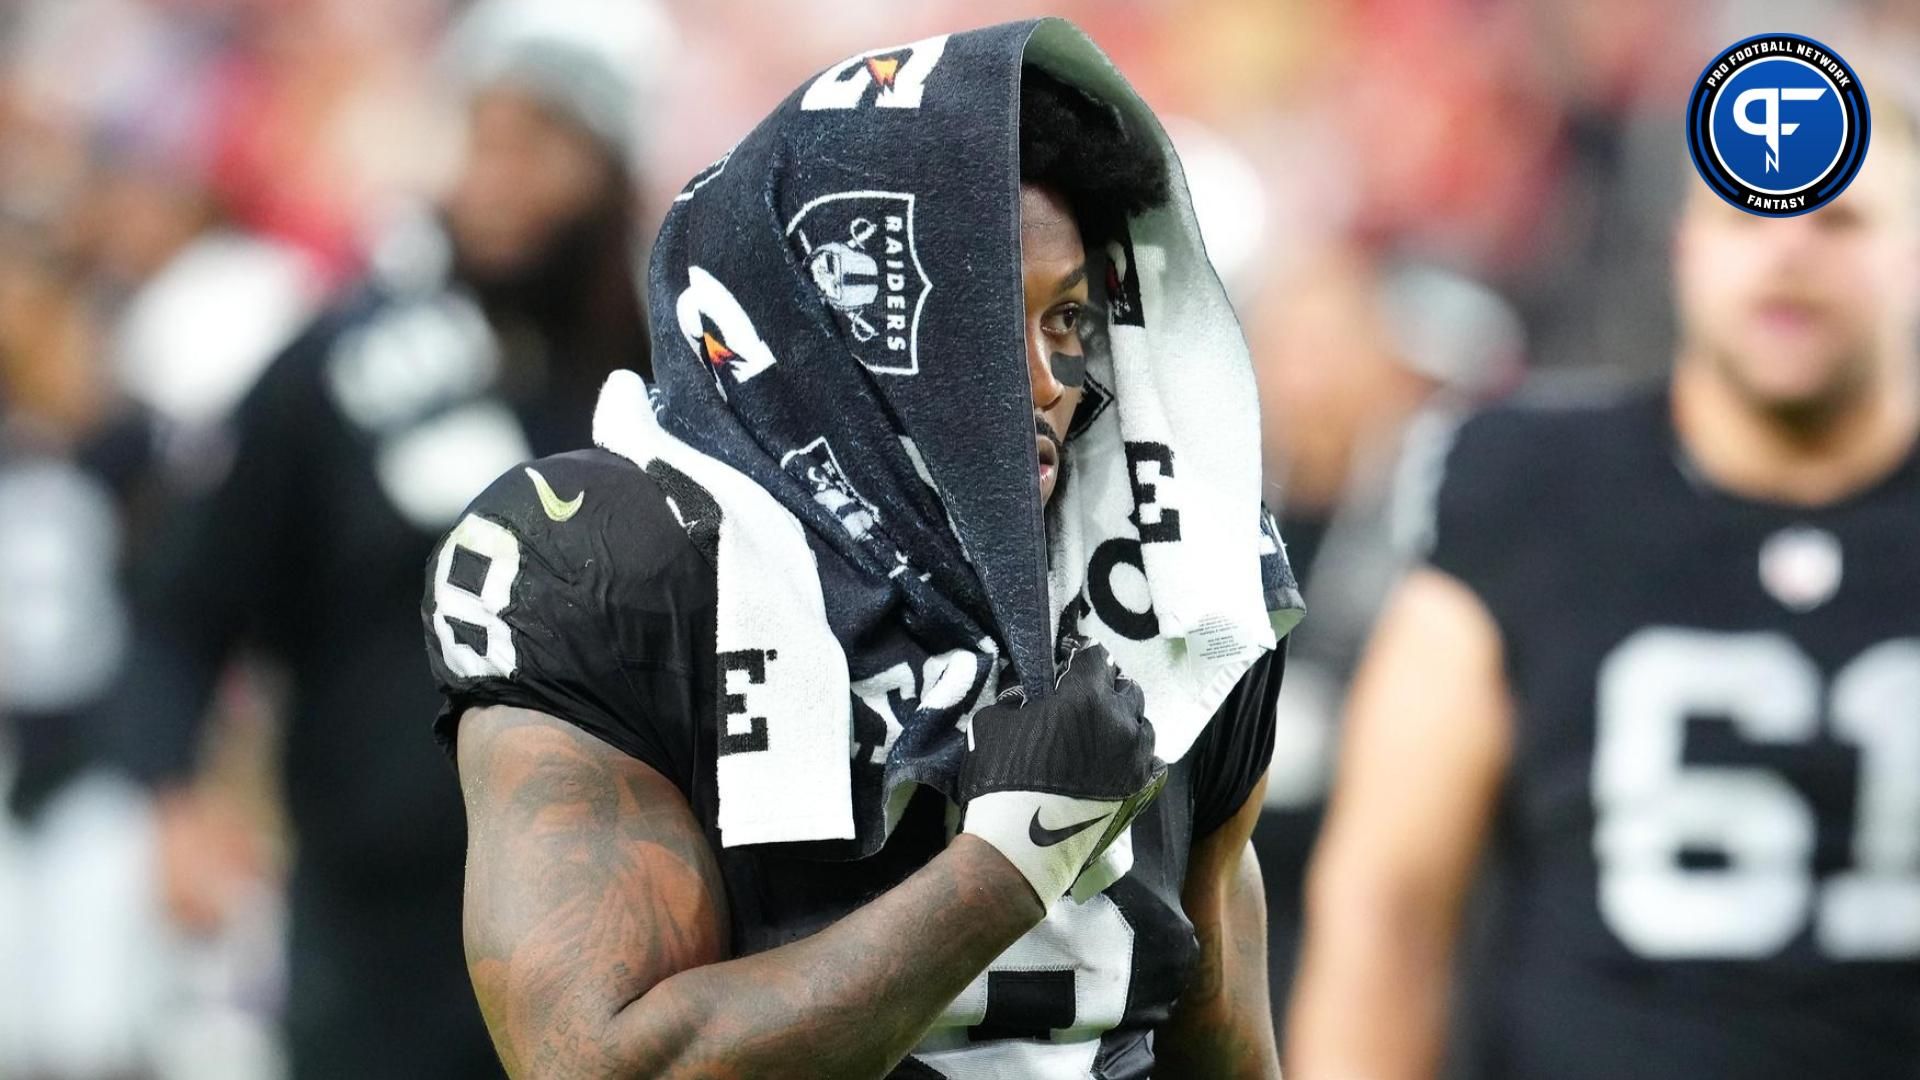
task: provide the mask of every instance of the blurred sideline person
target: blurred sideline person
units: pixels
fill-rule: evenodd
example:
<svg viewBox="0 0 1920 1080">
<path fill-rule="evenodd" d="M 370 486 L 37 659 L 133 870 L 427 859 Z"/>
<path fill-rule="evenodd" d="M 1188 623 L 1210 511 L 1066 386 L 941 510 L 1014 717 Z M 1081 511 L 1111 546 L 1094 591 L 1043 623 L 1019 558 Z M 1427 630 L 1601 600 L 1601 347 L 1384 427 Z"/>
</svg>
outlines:
<svg viewBox="0 0 1920 1080">
<path fill-rule="evenodd" d="M 0 825 L 0 1075 L 55 1078 L 130 1075 L 143 1063 L 144 1035 L 160 996 L 159 911 L 145 889 L 152 829 L 146 801 L 130 784 L 97 769 L 85 717 L 113 681 L 126 650 L 128 620 L 117 580 L 122 522 L 117 470 L 100 444 L 112 416 L 82 295 L 53 256 L 42 229 L 9 221 L 0 244 L 0 598 Z"/>
<path fill-rule="evenodd" d="M 433 683 L 417 656 L 416 582 L 434 539 L 501 468 L 532 455 L 583 445 L 594 394 L 608 370 L 647 363 L 644 321 L 633 265 L 635 124 L 644 54 L 660 31 L 652 8 L 605 3 L 491 0 L 472 9 L 450 36 L 451 67 L 467 97 L 467 156 L 435 219 L 393 232 L 376 252 L 370 277 L 312 323 L 265 371 L 228 420 L 226 446 L 206 451 L 210 484 L 181 507 L 138 569 L 133 659 L 112 714 L 127 765 L 164 791 L 191 783 L 203 719 L 219 675 L 243 643 L 262 649 L 290 669 L 290 701 L 281 732 L 284 788 L 295 845 L 290 894 L 289 1052 L 295 1077 L 468 1077 L 498 1073 L 464 975 L 458 931 L 463 831 L 457 790 L 418 725 L 437 708 Z"/>
<path fill-rule="evenodd" d="M 1426 264 L 1376 259 L 1349 247 L 1334 247 L 1307 260 L 1297 272 L 1273 280 L 1268 302 L 1253 306 L 1256 371 L 1260 381 L 1269 490 L 1278 488 L 1281 530 L 1315 614 L 1290 637 L 1289 672 L 1276 709 L 1276 748 L 1255 843 L 1268 893 L 1269 970 L 1276 1013 L 1283 1012 L 1298 947 L 1307 859 L 1320 825 L 1345 691 L 1379 609 L 1417 554 L 1414 536 L 1446 437 L 1468 407 L 1510 387 L 1520 371 L 1525 339 L 1518 318 L 1498 295 L 1459 274 Z"/>
<path fill-rule="evenodd" d="M 0 68 L 0 159 L 7 161 L 7 212 L 0 228 L 0 598 L 0 837 L 0 1075 L 12 1077 L 207 1076 L 210 1060 L 238 1076 L 270 1075 L 280 1059 L 271 995 L 248 992 L 281 972 L 277 898 L 262 884 L 256 832 L 208 815 L 196 831 L 193 874 L 160 874 L 170 860 L 154 799 L 113 771 L 100 717 L 130 651 L 124 556 L 144 549 L 164 484 L 166 433 L 224 409 L 315 310 L 322 280 L 300 252 L 247 230 L 231 196 L 254 178 L 246 168 L 216 168 L 233 83 L 207 77 L 214 53 L 232 60 L 244 47 L 206 37 L 165 49 L 155 37 L 122 47 L 114 74 L 77 87 L 60 62 L 92 36 L 44 7 L 21 12 L 20 47 Z M 234 775 L 224 759 L 208 772 L 195 803 L 211 810 L 230 802 Z M 163 887 L 190 878 L 216 908 Z"/>
<path fill-rule="evenodd" d="M 1696 185 L 1678 221 L 1673 250 L 1681 337 L 1670 385 L 1600 405 L 1496 409 L 1460 429 L 1439 490 L 1430 555 L 1392 599 L 1356 682 L 1329 820 L 1312 869 L 1306 954 L 1290 1017 L 1289 1075 L 1303 1080 L 1434 1076 L 1448 1034 L 1450 967 L 1474 868 L 1487 851 L 1502 912 L 1469 968 L 1476 1022 L 1460 1032 L 1473 1075 L 1492 1078 L 1913 1077 L 1920 1063 L 1920 616 L 1911 601 L 1920 576 L 1915 323 L 1920 257 L 1915 140 L 1907 120 L 1877 99 L 1877 132 L 1862 176 L 1831 206 L 1790 220 L 1750 217 Z"/>
</svg>

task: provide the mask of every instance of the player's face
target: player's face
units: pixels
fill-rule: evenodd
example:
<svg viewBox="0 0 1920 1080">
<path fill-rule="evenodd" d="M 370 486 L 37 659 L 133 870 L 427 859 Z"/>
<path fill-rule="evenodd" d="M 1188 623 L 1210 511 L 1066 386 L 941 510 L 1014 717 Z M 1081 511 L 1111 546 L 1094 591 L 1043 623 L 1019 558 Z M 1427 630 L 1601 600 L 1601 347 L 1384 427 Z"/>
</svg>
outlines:
<svg viewBox="0 0 1920 1080">
<path fill-rule="evenodd" d="M 1713 367 L 1750 404 L 1780 417 L 1806 419 L 1828 416 L 1875 388 L 1887 359 L 1907 353 L 1901 336 L 1912 333 L 1915 288 L 1920 285 L 1920 248 L 1916 244 L 1912 148 L 1891 137 L 1875 147 L 1849 191 L 1823 209 L 1788 219 L 1761 218 L 1731 207 L 1703 189 L 1695 191 L 1681 221 L 1676 242 L 1676 280 L 1681 328 L 1690 352 Z"/>
<path fill-rule="evenodd" d="M 1050 189 L 1024 184 L 1021 189 L 1022 270 L 1025 300 L 1025 349 L 1032 394 L 1040 469 L 1039 484 L 1043 504 L 1051 498 L 1056 486 L 1063 457 L 1065 436 L 1082 395 L 1085 376 L 1085 356 L 1079 323 L 1088 302 L 1086 254 L 1078 225 L 1064 200 Z"/>
<path fill-rule="evenodd" d="M 608 153 L 584 130 L 556 116 L 526 94 L 502 87 L 481 92 L 471 105 L 469 142 L 465 166 L 446 202 L 447 215 L 464 267 L 489 278 L 511 278 L 537 262 L 558 235 L 603 202 L 620 179 Z"/>
</svg>

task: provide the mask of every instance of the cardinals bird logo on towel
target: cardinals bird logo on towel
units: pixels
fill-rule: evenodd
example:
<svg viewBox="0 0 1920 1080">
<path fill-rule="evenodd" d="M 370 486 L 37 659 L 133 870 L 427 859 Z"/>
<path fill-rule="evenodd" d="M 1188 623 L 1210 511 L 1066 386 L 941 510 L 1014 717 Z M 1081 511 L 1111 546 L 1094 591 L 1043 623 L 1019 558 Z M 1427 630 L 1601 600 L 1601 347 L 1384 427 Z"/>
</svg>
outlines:
<svg viewBox="0 0 1920 1080">
<path fill-rule="evenodd" d="M 733 294 L 706 270 L 697 266 L 688 266 L 689 283 L 676 303 L 676 320 L 681 333 L 695 353 L 710 370 L 723 398 L 728 397 L 729 387 L 744 384 L 775 364 L 774 356 Z"/>
<path fill-rule="evenodd" d="M 949 35 L 939 35 L 908 44 L 864 52 L 848 58 L 824 71 L 809 87 L 801 101 L 802 111 L 849 110 L 870 102 L 875 108 L 918 109 L 921 105 L 926 83 L 945 51 Z"/>
</svg>

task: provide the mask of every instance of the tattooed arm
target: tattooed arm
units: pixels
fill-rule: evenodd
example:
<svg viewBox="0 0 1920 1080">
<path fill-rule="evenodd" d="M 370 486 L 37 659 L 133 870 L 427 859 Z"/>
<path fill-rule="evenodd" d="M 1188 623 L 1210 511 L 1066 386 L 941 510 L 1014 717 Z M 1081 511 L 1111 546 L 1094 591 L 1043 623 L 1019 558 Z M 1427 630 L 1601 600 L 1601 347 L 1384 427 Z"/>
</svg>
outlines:
<svg viewBox="0 0 1920 1080">
<path fill-rule="evenodd" d="M 716 860 L 682 794 L 659 773 L 561 720 L 530 710 L 491 706 L 469 711 L 461 721 L 457 757 L 470 825 L 464 928 L 468 964 L 488 1027 L 509 1073 L 516 1077 L 882 1077 L 906 1054 L 949 1002 L 990 962 L 1043 917 L 1043 908 L 1018 869 L 986 843 L 964 834 L 906 881 L 813 937 L 749 957 L 729 959 L 726 901 Z"/>
<path fill-rule="evenodd" d="M 1168 1026 L 1157 1045 L 1159 1069 L 1168 1075 L 1277 1080 L 1280 1074 L 1269 1000 L 1265 901 L 1258 862 L 1248 842 L 1262 805 L 1265 782 L 1263 777 L 1233 817 L 1195 846 L 1181 902 L 1194 927 L 1200 948 L 1199 962 Z"/>
</svg>

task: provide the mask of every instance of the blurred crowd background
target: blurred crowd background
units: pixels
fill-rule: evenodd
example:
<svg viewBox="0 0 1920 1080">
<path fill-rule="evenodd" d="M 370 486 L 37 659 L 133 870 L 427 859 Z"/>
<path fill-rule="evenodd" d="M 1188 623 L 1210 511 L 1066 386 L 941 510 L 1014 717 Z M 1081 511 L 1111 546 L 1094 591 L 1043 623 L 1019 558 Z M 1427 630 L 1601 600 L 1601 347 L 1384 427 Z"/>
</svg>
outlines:
<svg viewBox="0 0 1920 1080">
<path fill-rule="evenodd" d="M 235 431 L 236 411 L 315 317 L 351 302 L 428 206 L 488 197 L 465 169 L 474 70 L 451 33 L 474 4 L 442 0 L 0 0 L 0 793 L 0 1078 L 370 1076 L 290 1061 L 288 1016 L 356 996 L 402 1019 L 388 1038 L 429 1037 L 407 1012 L 405 980 L 360 982 L 349 967 L 302 983 L 300 952 L 339 952 L 299 926 L 381 918 L 396 875 L 354 878 L 355 850 L 409 836 L 416 820 L 382 820 L 357 803 L 396 773 L 442 789 L 458 822 L 452 771 L 435 762 L 418 688 L 393 689 L 400 716 L 289 733 L 322 640 L 259 631 L 256 609 L 198 657 L 211 679 L 166 669 L 167 634 L 211 615 L 167 585 L 182 534 L 252 535 L 250 506 L 205 501 L 234 475 L 270 469 Z M 1376 605 L 1412 550 L 1422 432 L 1529 377 L 1571 382 L 1655 377 L 1671 357 L 1666 254 L 1671 210 L 1692 175 L 1681 148 L 1681 101 L 1712 50 L 1756 31 L 1798 30 L 1836 43 L 1877 94 L 1920 75 L 1920 4 L 1486 0 L 921 0 L 635 1 L 620 39 L 630 131 L 603 139 L 629 186 L 637 258 L 675 192 L 806 77 L 848 54 L 973 25 L 1045 13 L 1073 18 L 1105 48 L 1175 133 L 1212 252 L 1241 313 L 1259 371 L 1267 437 L 1266 476 L 1313 614 L 1295 642 L 1261 848 L 1270 886 L 1277 984 L 1289 971 L 1299 876 L 1322 801 L 1344 685 Z M 386 489 L 422 537 L 445 528 L 478 486 L 420 506 Z M 301 599 L 315 563 L 266 557 L 264 591 Z M 402 845 L 367 858 L 436 873 L 434 860 Z M 390 614 L 417 635 L 414 595 L 401 589 Z M 425 543 L 399 546 L 417 591 Z M 393 669 L 425 683 L 417 645 Z M 361 689 L 379 699 L 387 676 L 360 671 Z M 290 782 L 315 757 L 345 764 Z M 289 782 L 327 789 L 290 803 Z M 418 773 L 368 764 L 395 754 Z"/>
</svg>

